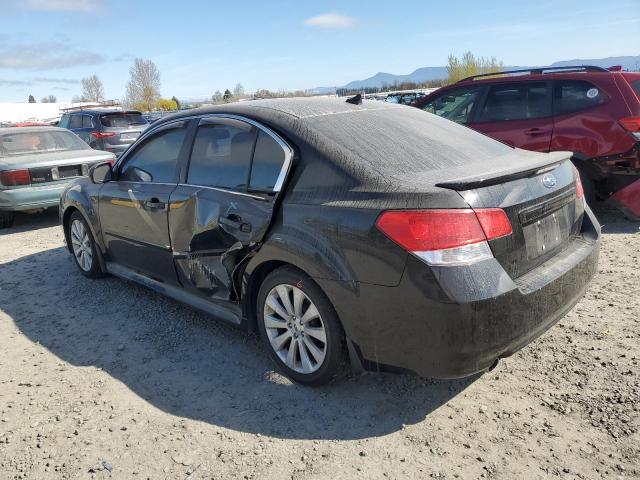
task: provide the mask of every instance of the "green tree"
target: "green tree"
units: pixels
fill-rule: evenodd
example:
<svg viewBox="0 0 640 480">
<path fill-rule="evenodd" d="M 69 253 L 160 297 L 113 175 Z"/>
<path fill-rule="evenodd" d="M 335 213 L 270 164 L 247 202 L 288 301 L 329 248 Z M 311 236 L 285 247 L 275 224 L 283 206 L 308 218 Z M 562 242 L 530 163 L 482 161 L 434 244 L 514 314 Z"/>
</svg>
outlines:
<svg viewBox="0 0 640 480">
<path fill-rule="evenodd" d="M 502 61 L 498 61 L 495 57 L 488 58 L 482 57 L 476 57 L 471 51 L 467 51 L 460 59 L 452 54 L 449 55 L 447 68 L 448 74 L 448 83 L 454 83 L 464 78 L 475 75 L 488 73 L 499 72 L 503 71 L 503 65 Z"/>
<path fill-rule="evenodd" d="M 173 101 L 174 101 L 176 105 L 176 109 L 180 109 L 181 108 L 181 104 L 177 97 L 175 96 L 174 96 L 170 99 Z"/>
<path fill-rule="evenodd" d="M 223 101 L 224 103 L 228 103 L 232 101 L 233 96 L 232 92 L 228 89 L 226 89 L 223 95 Z"/>
<path fill-rule="evenodd" d="M 36 101 L 33 95 L 30 94 L 28 98 L 28 103 L 36 103 Z"/>
</svg>

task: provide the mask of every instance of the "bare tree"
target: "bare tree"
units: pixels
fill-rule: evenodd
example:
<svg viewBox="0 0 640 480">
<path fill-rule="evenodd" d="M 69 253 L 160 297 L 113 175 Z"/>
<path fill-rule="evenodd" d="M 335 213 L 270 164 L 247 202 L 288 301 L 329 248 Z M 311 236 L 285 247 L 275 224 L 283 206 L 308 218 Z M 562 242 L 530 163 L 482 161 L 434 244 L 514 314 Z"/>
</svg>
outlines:
<svg viewBox="0 0 640 480">
<path fill-rule="evenodd" d="M 41 100 L 41 103 L 55 103 L 57 102 L 57 98 L 53 95 L 49 95 L 45 97 L 44 96 Z"/>
<path fill-rule="evenodd" d="M 241 83 L 237 83 L 235 87 L 234 86 L 233 95 L 236 97 L 243 97 L 245 94 L 245 90 L 242 84 Z"/>
<path fill-rule="evenodd" d="M 103 85 L 101 81 L 97 75 L 94 74 L 90 76 L 82 79 L 82 98 L 86 101 L 100 102 L 104 100 L 104 90 Z"/>
<path fill-rule="evenodd" d="M 160 97 L 160 73 L 157 67 L 153 61 L 139 58 L 136 58 L 130 69 L 130 79 L 126 87 L 125 102 L 129 105 L 142 110 L 149 111 L 155 108 Z"/>
<path fill-rule="evenodd" d="M 223 95 L 221 91 L 220 90 L 216 90 L 212 97 L 212 101 L 215 105 L 216 104 L 222 103 Z"/>
</svg>

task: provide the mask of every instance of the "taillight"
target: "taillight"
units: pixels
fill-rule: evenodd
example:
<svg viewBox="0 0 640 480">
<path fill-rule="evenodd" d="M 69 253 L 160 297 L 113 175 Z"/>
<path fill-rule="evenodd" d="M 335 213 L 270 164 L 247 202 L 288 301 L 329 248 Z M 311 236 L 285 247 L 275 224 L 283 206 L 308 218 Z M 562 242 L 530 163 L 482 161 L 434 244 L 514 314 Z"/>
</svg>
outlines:
<svg viewBox="0 0 640 480">
<path fill-rule="evenodd" d="M 579 199 L 583 199 L 584 197 L 584 191 L 583 187 L 579 173 L 576 172 L 576 198 Z"/>
<path fill-rule="evenodd" d="M 473 263 L 493 256 L 487 241 L 511 234 L 512 228 L 508 218 L 503 210 L 495 208 L 486 209 L 394 210 L 383 212 L 376 222 L 377 228 L 398 245 L 432 265 L 456 265 Z"/>
<path fill-rule="evenodd" d="M 116 136 L 118 134 L 115 132 L 106 132 L 94 131 L 90 133 L 90 135 L 97 139 L 100 139 L 112 137 Z"/>
<path fill-rule="evenodd" d="M 17 186 L 28 185 L 31 183 L 31 179 L 29 170 L 26 169 L 22 170 L 13 170 L 0 172 L 0 183 L 5 186 Z"/>
<path fill-rule="evenodd" d="M 631 132 L 636 139 L 640 140 L 640 117 L 627 117 L 619 120 L 619 122 L 627 131 Z"/>
</svg>

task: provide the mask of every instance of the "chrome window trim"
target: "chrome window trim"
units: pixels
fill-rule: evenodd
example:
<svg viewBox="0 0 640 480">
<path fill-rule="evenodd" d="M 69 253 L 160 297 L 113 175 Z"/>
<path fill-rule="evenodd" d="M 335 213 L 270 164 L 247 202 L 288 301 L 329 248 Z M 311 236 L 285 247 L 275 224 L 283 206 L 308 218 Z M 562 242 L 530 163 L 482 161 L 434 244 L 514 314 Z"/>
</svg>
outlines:
<svg viewBox="0 0 640 480">
<path fill-rule="evenodd" d="M 263 196 L 256 194 L 229 189 L 218 187 L 188 183 L 178 183 L 178 187 L 184 187 L 199 188 L 197 189 L 203 188 L 217 191 L 221 192 L 234 194 L 248 197 L 261 200 L 267 201 L 268 199 Z"/>
</svg>

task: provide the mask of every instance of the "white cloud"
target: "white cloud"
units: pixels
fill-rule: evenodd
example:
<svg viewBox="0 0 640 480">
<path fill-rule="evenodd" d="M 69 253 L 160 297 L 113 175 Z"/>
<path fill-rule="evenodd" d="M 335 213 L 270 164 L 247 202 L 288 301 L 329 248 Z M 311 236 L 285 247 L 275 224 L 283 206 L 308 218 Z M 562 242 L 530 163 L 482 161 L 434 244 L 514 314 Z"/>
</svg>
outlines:
<svg viewBox="0 0 640 480">
<path fill-rule="evenodd" d="M 77 11 L 90 12 L 98 10 L 102 6 L 103 0 L 26 0 L 24 7 L 29 10 L 52 11 Z"/>
<path fill-rule="evenodd" d="M 24 44 L 4 44 L 0 45 L 0 69 L 25 70 L 41 70 L 67 68 L 82 65 L 95 65 L 105 62 L 105 57 L 101 54 L 93 52 L 81 50 L 77 50 L 56 42 L 40 42 L 42 43 Z"/>
<path fill-rule="evenodd" d="M 355 25 L 355 20 L 351 17 L 337 13 L 327 13 L 308 18 L 303 22 L 307 26 L 325 28 L 349 28 Z"/>
</svg>

